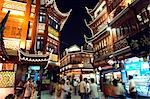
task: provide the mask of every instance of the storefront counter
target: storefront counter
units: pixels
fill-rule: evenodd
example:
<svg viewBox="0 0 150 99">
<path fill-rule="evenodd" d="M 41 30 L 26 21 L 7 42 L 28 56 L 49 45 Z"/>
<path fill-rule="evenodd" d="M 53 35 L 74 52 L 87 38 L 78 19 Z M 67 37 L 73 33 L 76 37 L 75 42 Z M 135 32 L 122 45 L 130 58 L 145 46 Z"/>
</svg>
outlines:
<svg viewBox="0 0 150 99">
<path fill-rule="evenodd" d="M 9 94 L 14 94 L 14 88 L 12 87 L 8 88 L 0 88 L 0 99 L 5 99 L 5 97 Z"/>
</svg>

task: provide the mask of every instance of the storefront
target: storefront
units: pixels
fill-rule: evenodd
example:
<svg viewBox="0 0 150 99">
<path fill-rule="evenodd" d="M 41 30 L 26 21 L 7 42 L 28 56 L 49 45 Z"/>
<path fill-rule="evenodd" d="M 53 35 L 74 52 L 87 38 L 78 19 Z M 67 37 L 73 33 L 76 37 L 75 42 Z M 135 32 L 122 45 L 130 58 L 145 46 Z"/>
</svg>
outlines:
<svg viewBox="0 0 150 99">
<path fill-rule="evenodd" d="M 149 58 L 150 56 L 146 56 L 148 57 L 134 57 L 126 59 L 122 61 L 124 65 L 124 68 L 121 72 L 122 76 L 122 79 L 125 84 L 125 87 L 128 91 L 129 87 L 129 83 L 128 76 L 131 75 L 132 75 L 134 80 L 135 80 L 136 84 L 136 88 L 137 88 L 138 95 L 143 96 L 150 97 L 150 60 Z"/>
<path fill-rule="evenodd" d="M 4 99 L 7 95 L 12 93 L 13 95 L 14 93 L 15 80 L 16 70 L 16 65 L 12 63 L 0 63 L 0 95 L 1 99 Z"/>
<path fill-rule="evenodd" d="M 121 67 L 115 68 L 113 66 L 109 65 L 107 66 L 105 66 L 101 68 L 99 68 L 100 72 L 100 81 L 101 89 L 103 89 L 103 84 L 105 83 L 109 83 L 110 85 L 113 80 L 114 79 L 122 80 L 121 75 L 121 70 L 122 68 Z"/>
</svg>

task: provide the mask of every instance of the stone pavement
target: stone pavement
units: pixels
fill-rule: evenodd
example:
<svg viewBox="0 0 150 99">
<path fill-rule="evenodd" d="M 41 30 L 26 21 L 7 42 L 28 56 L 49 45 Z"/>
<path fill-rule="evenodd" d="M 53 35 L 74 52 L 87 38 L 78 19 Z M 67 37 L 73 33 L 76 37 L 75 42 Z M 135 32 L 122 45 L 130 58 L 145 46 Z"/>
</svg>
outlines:
<svg viewBox="0 0 150 99">
<path fill-rule="evenodd" d="M 41 95 L 41 99 L 55 99 L 54 96 L 55 95 L 50 95 L 48 91 L 42 91 Z M 79 98 L 81 97 L 77 96 L 72 95 L 72 99 L 81 99 Z"/>
</svg>

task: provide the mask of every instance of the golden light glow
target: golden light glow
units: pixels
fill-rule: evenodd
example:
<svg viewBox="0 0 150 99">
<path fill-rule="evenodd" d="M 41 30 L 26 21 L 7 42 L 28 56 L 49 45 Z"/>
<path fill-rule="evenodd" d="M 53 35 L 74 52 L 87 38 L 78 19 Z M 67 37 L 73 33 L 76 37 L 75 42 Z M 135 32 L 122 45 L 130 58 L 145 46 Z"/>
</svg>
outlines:
<svg viewBox="0 0 150 99">
<path fill-rule="evenodd" d="M 59 38 L 49 33 L 48 35 L 53 38 L 57 40 L 59 40 Z"/>
<path fill-rule="evenodd" d="M 50 60 L 53 61 L 58 61 L 58 55 L 55 54 L 51 54 Z"/>
<path fill-rule="evenodd" d="M 25 15 L 23 11 L 19 11 L 6 8 L 3 8 L 2 11 L 3 12 L 7 13 L 10 9 L 10 14 L 23 16 Z"/>
<path fill-rule="evenodd" d="M 6 49 L 17 50 L 18 50 L 20 41 L 20 39 L 8 38 L 4 38 L 4 44 Z"/>
<path fill-rule="evenodd" d="M 57 37 L 59 36 L 59 33 L 51 27 L 49 26 L 48 28 L 48 32 L 53 35 Z"/>
<path fill-rule="evenodd" d="M 130 4 L 136 0 L 125 0 L 126 6 L 129 4 Z"/>
<path fill-rule="evenodd" d="M 26 40 L 26 50 L 30 50 L 32 42 L 31 40 Z"/>
<path fill-rule="evenodd" d="M 20 49 L 21 48 L 25 49 L 25 41 L 21 41 L 20 45 Z"/>
<path fill-rule="evenodd" d="M 9 0 L 8 2 L 8 0 L 4 2 L 3 7 L 4 8 L 17 10 L 21 11 L 25 11 L 26 9 L 26 3 L 17 2 L 15 1 L 11 1 Z"/>
</svg>

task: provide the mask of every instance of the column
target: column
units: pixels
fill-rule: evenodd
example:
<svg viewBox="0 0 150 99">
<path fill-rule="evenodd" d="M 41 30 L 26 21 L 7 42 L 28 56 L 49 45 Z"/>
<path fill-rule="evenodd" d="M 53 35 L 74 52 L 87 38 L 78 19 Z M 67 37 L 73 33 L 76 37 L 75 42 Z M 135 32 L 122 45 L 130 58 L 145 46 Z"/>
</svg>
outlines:
<svg viewBox="0 0 150 99">
<path fill-rule="evenodd" d="M 45 26 L 44 35 L 43 48 L 44 54 L 46 52 L 47 42 L 48 30 L 48 14 L 46 10 L 46 17 Z"/>
<path fill-rule="evenodd" d="M 36 49 L 36 40 L 37 32 L 38 20 L 39 16 L 40 4 L 40 0 L 36 0 L 36 5 L 35 12 L 35 16 L 33 24 L 32 34 L 31 38 L 32 42 L 31 48 L 31 52 L 34 52 Z M 33 0 L 31 0 L 31 1 L 32 1 Z"/>
<path fill-rule="evenodd" d="M 24 21 L 22 25 L 22 29 L 21 36 L 20 48 L 21 48 L 25 49 L 26 47 L 26 41 L 28 28 L 28 24 L 30 16 L 31 8 L 32 0 L 27 0 L 27 3 L 26 8 Z"/>
<path fill-rule="evenodd" d="M 61 58 L 60 57 L 60 31 L 57 32 L 59 32 L 59 37 L 58 35 L 59 40 L 58 43 L 58 50 L 57 48 L 58 52 L 58 63 Z"/>
</svg>

